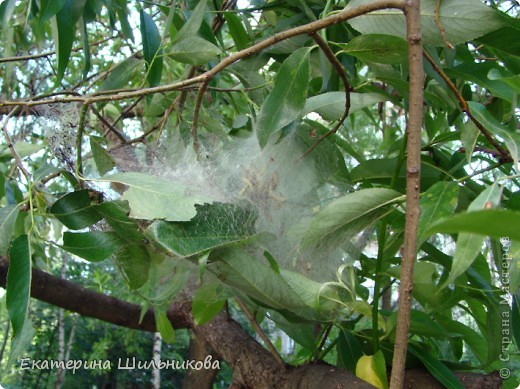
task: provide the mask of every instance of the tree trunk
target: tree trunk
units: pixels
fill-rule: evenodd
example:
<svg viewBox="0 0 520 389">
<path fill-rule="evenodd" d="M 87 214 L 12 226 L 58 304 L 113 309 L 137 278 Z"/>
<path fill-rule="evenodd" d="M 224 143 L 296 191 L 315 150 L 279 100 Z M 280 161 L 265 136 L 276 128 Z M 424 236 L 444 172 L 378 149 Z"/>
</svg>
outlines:
<svg viewBox="0 0 520 389">
<path fill-rule="evenodd" d="M 153 359 L 155 363 L 156 368 L 153 369 L 152 374 L 152 389 L 160 389 L 161 378 L 160 373 L 160 369 L 158 368 L 161 358 L 161 353 L 162 339 L 160 333 L 154 333 L 153 352 Z"/>
</svg>

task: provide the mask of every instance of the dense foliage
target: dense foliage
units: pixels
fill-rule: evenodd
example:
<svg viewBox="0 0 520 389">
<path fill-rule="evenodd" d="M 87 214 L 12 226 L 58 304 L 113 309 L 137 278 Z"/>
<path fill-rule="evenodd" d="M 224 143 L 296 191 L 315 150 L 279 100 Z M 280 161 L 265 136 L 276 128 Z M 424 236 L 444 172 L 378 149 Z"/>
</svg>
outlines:
<svg viewBox="0 0 520 389">
<path fill-rule="evenodd" d="M 63 258 L 73 258 L 69 278 L 90 287 L 116 268 L 125 284 L 102 290 L 153 308 L 163 340 L 175 342 L 175 333 L 165 313 L 174 299 L 193 299 L 193 315 L 197 324 L 207 323 L 233 298 L 259 322 L 271 320 L 297 344 L 284 358 L 295 365 L 322 358 L 385 388 L 385 365 L 391 365 L 397 318 L 396 305 L 405 223 L 409 67 L 404 18 L 393 2 L 379 1 L 381 10 L 347 20 L 334 19 L 373 0 L 328 0 L 251 1 L 245 4 L 227 1 L 134 2 L 93 0 L 27 1 L 4 0 L 1 4 L 0 110 L 3 138 L 0 144 L 0 256 L 10 257 L 5 303 L 13 335 L 9 348 L 13 361 L 32 343 L 34 322 L 50 312 L 35 310 L 29 296 L 32 267 L 59 274 Z M 516 387 L 518 377 L 507 375 L 519 367 L 520 317 L 520 222 L 518 100 L 520 89 L 520 26 L 516 1 L 422 0 L 421 19 L 424 50 L 424 123 L 421 142 L 420 214 L 407 365 L 424 366 L 448 388 L 462 387 L 453 370 L 500 371 L 506 388 Z"/>
</svg>

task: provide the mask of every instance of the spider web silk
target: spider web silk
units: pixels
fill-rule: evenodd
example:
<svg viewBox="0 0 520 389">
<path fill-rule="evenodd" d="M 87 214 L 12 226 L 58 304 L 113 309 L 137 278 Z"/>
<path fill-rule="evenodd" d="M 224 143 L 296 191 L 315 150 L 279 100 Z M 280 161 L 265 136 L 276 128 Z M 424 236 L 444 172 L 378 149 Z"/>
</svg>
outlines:
<svg viewBox="0 0 520 389">
<path fill-rule="evenodd" d="M 317 281 L 328 281 L 336 279 L 336 270 L 345 260 L 345 252 L 337 247 L 341 246 L 343 242 L 333 242 L 327 247 L 304 249 L 300 246 L 301 239 L 311 218 L 323 204 L 319 194 L 323 184 L 320 180 L 320 175 L 312 153 L 305 158 L 301 158 L 307 147 L 302 142 L 294 131 L 276 143 L 272 143 L 261 149 L 254 135 L 246 139 L 235 139 L 211 148 L 198 157 L 189 145 L 185 146 L 181 140 L 171 141 L 154 149 L 153 155 L 144 156 L 143 150 L 132 147 L 125 147 L 114 156 L 120 170 L 145 172 L 182 185 L 187 188 L 187 194 L 211 199 L 215 202 L 242 204 L 246 201 L 256 208 L 258 215 L 255 226 L 257 233 L 266 233 L 270 238 L 259 241 L 258 258 L 264 258 L 263 253 L 266 249 L 275 259 L 280 267 L 298 272 Z M 218 220 L 208 220 L 209 224 L 218 222 Z"/>
</svg>

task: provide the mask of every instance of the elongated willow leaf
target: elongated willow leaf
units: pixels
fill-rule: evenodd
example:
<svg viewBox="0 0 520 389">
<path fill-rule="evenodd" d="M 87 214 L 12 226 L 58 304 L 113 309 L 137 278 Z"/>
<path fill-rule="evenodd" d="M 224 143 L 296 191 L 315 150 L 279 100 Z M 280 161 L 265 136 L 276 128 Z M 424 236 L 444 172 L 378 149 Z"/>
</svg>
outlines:
<svg viewBox="0 0 520 389">
<path fill-rule="evenodd" d="M 468 232 L 499 238 L 506 236 L 513 240 L 520 240 L 520 230 L 518 227 L 518 222 L 520 219 L 520 212 L 505 210 L 496 210 L 491 209 L 459 214 L 442 219 L 430 226 L 429 232 L 432 233 L 436 232 L 449 233 Z"/>
<path fill-rule="evenodd" d="M 447 388 L 452 389 L 463 389 L 462 385 L 455 375 L 441 362 L 435 357 L 430 354 L 420 347 L 414 344 L 409 344 L 408 346 L 410 353 L 419 358 L 429 372 L 440 382 Z"/>
<path fill-rule="evenodd" d="M 151 87 L 158 85 L 161 79 L 163 66 L 162 51 L 160 48 L 162 41 L 159 31 L 152 17 L 143 10 L 141 10 L 140 17 L 140 25 L 143 47 L 143 54 L 147 67 L 147 79 Z"/>
<path fill-rule="evenodd" d="M 28 318 L 28 314 L 30 295 L 31 275 L 31 256 L 28 235 L 21 235 L 13 241 L 12 245 L 9 252 L 9 267 L 7 276 L 6 297 L 6 305 L 13 331 L 13 336 L 11 348 L 10 362 L 18 356 L 29 344 L 33 333 L 32 326 Z"/>
<path fill-rule="evenodd" d="M 421 207 L 421 213 L 419 222 L 418 239 L 418 248 L 424 241 L 428 237 L 427 232 L 428 226 L 430 226 L 432 222 L 441 218 L 449 216 L 454 212 L 457 205 L 458 195 L 459 191 L 456 182 L 438 182 L 426 191 L 421 197 L 420 205 Z"/>
<path fill-rule="evenodd" d="M 261 147 L 263 147 L 267 144 L 269 137 L 300 117 L 306 102 L 307 91 L 309 80 L 309 58 L 310 48 L 301 48 L 286 59 L 283 64 L 276 78 L 274 87 L 262 106 L 259 113 L 255 126 L 256 133 Z"/>
<path fill-rule="evenodd" d="M 448 278 L 442 286 L 446 286 L 452 282 L 469 268 L 481 250 L 485 239 L 485 235 L 468 232 L 462 232 L 458 235 L 456 248 L 450 273 Z M 500 201 L 501 191 L 499 187 L 496 184 L 489 187 L 485 190 L 472 202 L 468 208 L 469 212 L 481 210 L 485 209 L 487 207 L 497 207 Z"/>
<path fill-rule="evenodd" d="M 13 205 L 8 205 L 0 209 L 0 256 L 5 256 L 9 247 L 11 241 L 14 225 L 19 212 L 19 207 L 15 204 L 11 204 Z"/>
<path fill-rule="evenodd" d="M 387 212 L 392 205 L 404 200 L 404 196 L 400 193 L 393 190 L 380 188 L 371 188 L 362 190 L 342 196 L 329 204 L 318 213 L 311 222 L 303 239 L 303 245 L 308 247 L 314 245 L 318 246 L 332 242 L 340 242 L 344 239 L 343 235 L 359 231 L 372 223 Z"/>
</svg>

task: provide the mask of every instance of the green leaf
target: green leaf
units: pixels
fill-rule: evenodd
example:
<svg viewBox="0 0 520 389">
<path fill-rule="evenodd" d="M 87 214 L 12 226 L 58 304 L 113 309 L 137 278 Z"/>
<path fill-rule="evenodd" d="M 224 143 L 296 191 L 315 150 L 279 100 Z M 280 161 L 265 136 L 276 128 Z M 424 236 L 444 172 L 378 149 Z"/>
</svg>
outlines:
<svg viewBox="0 0 520 389">
<path fill-rule="evenodd" d="M 504 317 L 510 317 L 509 306 L 508 304 L 500 305 L 495 301 L 490 299 L 486 299 L 486 309 L 487 311 L 485 325 L 485 332 L 487 344 L 488 354 L 485 366 L 489 365 L 498 359 L 502 351 L 503 331 L 502 333 L 503 328 L 502 321 Z"/>
<path fill-rule="evenodd" d="M 457 238 L 456 250 L 453 259 L 451 270 L 448 278 L 441 288 L 455 281 L 455 279 L 465 272 L 471 265 L 481 250 L 485 239 L 485 236 L 477 234 L 461 232 Z M 485 189 L 470 205 L 468 208 L 468 212 L 476 211 L 485 209 L 489 204 L 494 207 L 498 206 L 500 202 L 501 192 L 502 192 L 498 185 L 494 184 Z"/>
<path fill-rule="evenodd" d="M 517 167 L 517 170 L 520 170 L 519 162 L 520 158 L 520 135 L 509 130 L 494 118 L 483 105 L 477 102 L 471 101 L 467 103 L 471 112 L 478 122 L 482 124 L 487 130 L 503 139 L 505 144 L 509 151 Z"/>
<path fill-rule="evenodd" d="M 396 166 L 398 162 L 397 158 L 387 158 L 379 159 L 369 159 L 361 163 L 350 171 L 350 177 L 353 183 L 362 181 L 386 185 L 390 185 L 395 174 Z M 427 188 L 433 185 L 439 181 L 440 171 L 423 160 L 421 164 L 421 188 Z M 406 168 L 405 164 L 401 164 L 401 168 L 399 171 L 396 182 L 396 187 L 405 189 L 406 181 Z"/>
<path fill-rule="evenodd" d="M 462 338 L 467 345 L 479 360 L 481 363 L 485 363 L 488 353 L 487 346 L 483 339 L 482 335 L 479 334 L 474 330 L 467 326 L 462 323 L 455 320 L 448 319 L 440 314 L 439 323 L 445 330 L 445 331 L 453 334 L 457 333 L 462 335 Z"/>
<path fill-rule="evenodd" d="M 41 0 L 40 3 L 39 19 L 39 23 L 38 27 L 40 30 L 43 28 L 43 24 L 49 20 L 54 16 L 62 9 L 65 4 L 67 0 Z"/>
<path fill-rule="evenodd" d="M 343 196 L 333 201 L 317 213 L 311 221 L 303 239 L 303 245 L 308 247 L 314 245 L 327 244 L 327 242 L 335 242 L 336 245 L 343 240 L 343 235 L 359 231 L 387 213 L 393 205 L 404 200 L 404 196 L 400 193 L 389 189 L 377 188 L 370 188 L 357 191 Z"/>
<path fill-rule="evenodd" d="M 156 324 L 157 328 L 160 333 L 163 340 L 167 343 L 173 344 L 175 341 L 175 332 L 171 323 L 166 313 L 156 309 L 155 312 Z"/>
<path fill-rule="evenodd" d="M 343 52 L 356 57 L 361 60 L 364 61 L 389 64 L 399 63 L 403 63 L 407 61 L 408 53 L 407 43 L 404 39 L 390 35 L 374 34 L 363 34 L 352 39 L 345 45 L 341 45 L 342 51 Z"/>
<path fill-rule="evenodd" d="M 90 136 L 90 144 L 92 152 L 93 157 L 97 168 L 100 175 L 104 175 L 110 171 L 116 166 L 115 162 L 108 152 L 101 146 L 101 142 L 105 139 L 95 136 Z"/>
<path fill-rule="evenodd" d="M 116 234 L 122 239 L 128 242 L 134 242 L 132 243 L 143 241 L 145 237 L 139 229 L 139 226 L 136 221 L 129 218 L 128 216 L 129 210 L 126 203 L 117 201 L 111 202 L 104 202 L 95 207 L 99 215 L 101 215 Z"/>
<path fill-rule="evenodd" d="M 462 125 L 461 132 L 461 141 L 464 147 L 467 162 L 470 163 L 473 156 L 473 154 L 480 132 L 473 121 L 468 121 Z"/>
<path fill-rule="evenodd" d="M 232 12 L 225 12 L 224 17 L 228 26 L 230 35 L 235 43 L 236 49 L 239 51 L 244 49 L 250 45 L 250 39 L 248 34 L 245 28 L 242 23 L 240 17 L 236 13 Z"/>
<path fill-rule="evenodd" d="M 91 67 L 91 57 L 89 41 L 88 39 L 87 24 L 84 18 L 82 16 L 80 23 L 80 31 L 82 43 L 84 54 L 84 64 L 83 77 L 86 78 Z"/>
<path fill-rule="evenodd" d="M 357 361 L 361 358 L 363 354 L 362 347 L 360 343 L 357 338 L 353 335 L 351 331 L 345 330 L 344 329 L 340 331 L 336 348 L 337 348 L 337 366 L 352 372 L 355 372 L 356 365 Z"/>
<path fill-rule="evenodd" d="M 9 252 L 9 266 L 7 275 L 6 296 L 6 306 L 13 330 L 10 361 L 22 351 L 23 346 L 29 346 L 28 342 L 32 336 L 31 325 L 28 316 L 32 272 L 31 271 L 31 253 L 29 240 L 27 235 L 21 235 L 13 241 L 12 245 Z"/>
<path fill-rule="evenodd" d="M 520 345 L 520 291 L 519 291 L 513 294 L 511 310 L 511 326 L 513 334 L 513 338 L 518 348 Z"/>
<path fill-rule="evenodd" d="M 306 100 L 309 78 L 309 58 L 310 48 L 305 47 L 298 50 L 288 57 L 283 63 L 277 75 L 273 89 L 262 106 L 256 120 L 255 129 L 261 147 L 265 146 L 270 136 L 301 117 Z"/>
<path fill-rule="evenodd" d="M 447 338 L 450 334 L 443 329 L 432 317 L 424 312 L 417 310 L 411 310 L 410 317 L 410 333 L 416 334 L 420 336 L 442 338 Z"/>
<path fill-rule="evenodd" d="M 63 78 L 66 69 L 68 65 L 74 39 L 74 24 L 72 12 L 72 0 L 66 0 L 64 5 L 56 15 L 53 24 L 53 36 L 57 54 L 57 62 L 58 66 L 57 73 L 57 82 L 60 82 Z"/>
<path fill-rule="evenodd" d="M 207 282 L 197 289 L 194 295 L 192 303 L 192 312 L 194 319 L 195 325 L 201 325 L 206 323 L 213 319 L 221 310 L 223 308 L 226 301 L 229 296 L 225 291 L 221 283 L 219 282 Z"/>
<path fill-rule="evenodd" d="M 505 21 L 497 11 L 485 5 L 479 0 L 442 0 L 440 10 L 440 20 L 445 30 L 447 40 L 453 45 L 457 45 L 478 37 L 497 29 L 505 25 Z M 406 38 L 406 25 L 404 16 L 401 10 L 393 9 L 386 9 L 369 13 L 349 20 L 349 24 L 363 34 L 386 34 Z M 421 5 L 421 33 L 424 44 L 438 46 L 444 46 L 445 44 L 435 20 L 435 12 L 437 0 L 422 0 Z M 351 9 L 371 2 L 373 0 L 353 0 L 348 3 L 347 9 Z"/>
<path fill-rule="evenodd" d="M 213 251 L 210 255 L 207 269 L 213 273 L 225 284 L 244 292 L 252 298 L 266 306 L 276 309 L 299 311 L 306 307 L 306 305 L 299 295 L 292 290 L 284 279 L 270 267 L 259 261 L 256 258 L 241 250 L 228 248 Z"/>
<path fill-rule="evenodd" d="M 153 253 L 150 257 L 149 273 L 147 283 L 140 289 L 139 293 L 148 301 L 157 305 L 169 304 L 173 299 L 184 287 L 190 276 L 190 273 L 184 263 L 159 253 Z"/>
<path fill-rule="evenodd" d="M 418 242 L 417 247 L 420 247 L 423 242 L 428 238 L 427 231 L 428 228 L 435 220 L 452 215 L 455 210 L 457 205 L 459 189 L 457 183 L 453 182 L 438 182 L 438 183 L 429 188 L 426 192 L 422 194 L 420 202 L 421 212 L 419 223 L 418 238 Z"/>
<path fill-rule="evenodd" d="M 327 92 L 325 93 L 308 98 L 301 114 L 303 116 L 311 112 L 319 113 L 325 120 L 337 120 L 341 118 L 345 110 L 345 103 L 346 97 L 344 92 Z M 382 94 L 371 92 L 369 93 L 350 93 L 350 108 L 349 113 L 355 112 L 367 107 L 370 107 L 380 102 L 388 100 L 388 97 Z"/>
<path fill-rule="evenodd" d="M 151 220 L 156 219 L 163 219 L 167 221 L 190 221 L 196 214 L 195 204 L 211 203 L 211 201 L 207 198 L 187 193 L 185 187 L 178 183 L 166 180 L 143 173 L 131 172 L 127 173 L 120 173 L 104 177 L 98 181 L 111 182 L 115 182 L 129 186 L 120 199 L 129 201 L 130 209 L 130 217 L 134 218 Z"/>
<path fill-rule="evenodd" d="M 124 2 L 120 2 L 120 3 L 116 5 L 116 11 L 121 27 L 122 32 L 125 38 L 130 40 L 134 43 L 134 38 L 133 31 L 132 27 L 128 21 L 128 10 L 126 5 Z"/>
<path fill-rule="evenodd" d="M 457 214 L 440 220 L 429 227 L 428 233 L 450 233 L 469 232 L 479 234 L 496 238 L 500 238 L 506 236 L 513 240 L 520 240 L 520 230 L 518 227 L 518 222 L 520 219 L 520 212 L 490 209 L 486 210 Z"/>
<path fill-rule="evenodd" d="M 190 222 L 155 222 L 150 226 L 149 231 L 152 238 L 173 254 L 180 257 L 187 257 L 199 254 L 205 251 L 246 240 L 250 238 L 256 234 L 255 226 L 256 214 L 250 206 L 242 205 L 217 203 L 197 207 L 197 214 Z"/>
<path fill-rule="evenodd" d="M 212 60 L 220 53 L 220 49 L 210 42 L 198 36 L 189 36 L 177 42 L 173 45 L 169 55 L 170 57 L 179 62 L 194 65 L 202 65 Z"/>
<path fill-rule="evenodd" d="M 464 387 L 457 378 L 452 371 L 445 366 L 439 359 L 433 356 L 421 347 L 413 343 L 409 343 L 408 346 L 409 352 L 421 360 L 421 361 L 429 372 L 447 389 L 463 389 Z"/>
<path fill-rule="evenodd" d="M 101 217 L 97 212 L 94 206 L 91 205 L 91 199 L 88 190 L 81 190 L 79 191 L 72 192 L 57 200 L 51 207 L 49 211 L 61 222 L 67 227 L 74 230 L 82 229 L 90 226 L 99 221 Z"/>
<path fill-rule="evenodd" d="M 116 261 L 129 285 L 130 290 L 134 290 L 143 286 L 147 282 L 150 266 L 150 257 L 148 252 L 144 246 L 140 244 L 129 244 L 122 247 L 123 248 L 116 253 Z"/>
<path fill-rule="evenodd" d="M 7 205 L 0 209 L 0 256 L 4 257 L 7 253 L 12 237 L 14 227 L 19 211 L 19 207 L 15 204 Z"/>
<path fill-rule="evenodd" d="M 101 84 L 98 91 L 106 91 L 110 90 L 121 89 L 127 86 L 134 75 L 137 68 L 142 62 L 133 57 L 130 57 L 120 63 L 116 66 L 109 72 L 107 77 Z"/>
<path fill-rule="evenodd" d="M 478 42 L 487 46 L 490 47 L 499 49 L 513 55 L 517 55 L 520 51 L 520 30 L 512 26 L 506 26 L 494 31 L 493 31 L 479 38 Z"/>
<path fill-rule="evenodd" d="M 496 78 L 497 73 L 501 75 L 504 68 L 499 65 L 500 64 L 489 62 L 474 62 L 466 61 L 453 68 L 445 68 L 445 71 L 448 76 L 452 78 L 458 78 L 475 83 L 483 88 L 485 88 L 492 94 L 507 101 L 512 104 L 516 103 L 515 94 L 511 87 L 505 82 Z"/>
<path fill-rule="evenodd" d="M 174 43 L 189 37 L 195 36 L 198 32 L 202 23 L 204 17 L 204 13 L 206 9 L 207 3 L 205 0 L 199 0 L 197 5 L 191 14 L 191 16 L 188 20 L 177 33 L 171 38 L 171 42 Z"/>
<path fill-rule="evenodd" d="M 143 50 L 143 54 L 147 67 L 147 79 L 151 87 L 158 85 L 161 79 L 163 66 L 162 51 L 160 49 L 162 41 L 159 31 L 152 17 L 149 15 L 142 9 L 140 13 L 140 29 L 142 38 Z"/>
<path fill-rule="evenodd" d="M 91 231 L 92 232 L 78 233 L 65 232 L 63 235 L 63 244 L 61 247 L 65 250 L 89 261 L 96 262 L 102 261 L 109 257 L 122 247 L 124 243 L 115 232 Z"/>
</svg>

